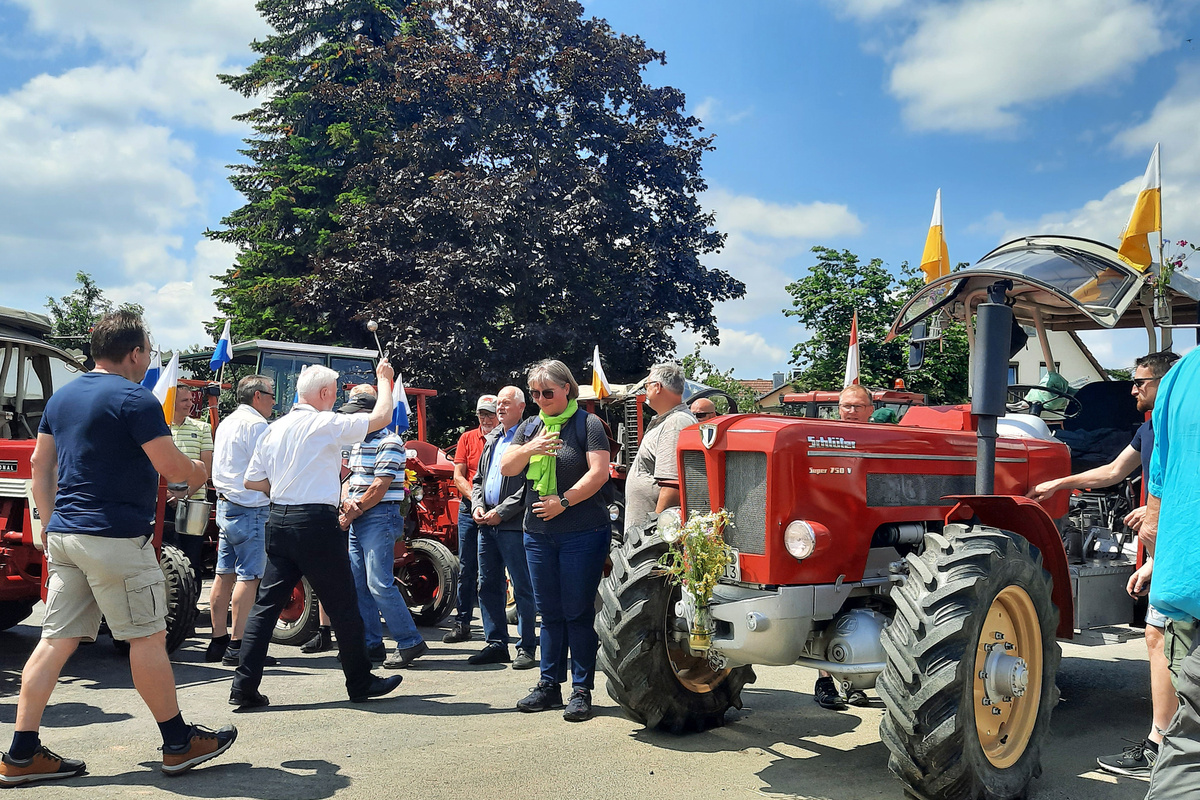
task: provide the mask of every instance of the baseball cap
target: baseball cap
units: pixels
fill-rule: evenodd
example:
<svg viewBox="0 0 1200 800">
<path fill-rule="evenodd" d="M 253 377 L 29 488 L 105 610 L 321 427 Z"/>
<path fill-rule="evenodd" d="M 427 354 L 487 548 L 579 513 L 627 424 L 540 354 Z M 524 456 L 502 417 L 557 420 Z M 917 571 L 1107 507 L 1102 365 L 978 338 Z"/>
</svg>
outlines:
<svg viewBox="0 0 1200 800">
<path fill-rule="evenodd" d="M 483 395 L 478 398 L 476 408 L 476 412 L 485 411 L 495 414 L 497 413 L 497 399 L 495 395 Z"/>
</svg>

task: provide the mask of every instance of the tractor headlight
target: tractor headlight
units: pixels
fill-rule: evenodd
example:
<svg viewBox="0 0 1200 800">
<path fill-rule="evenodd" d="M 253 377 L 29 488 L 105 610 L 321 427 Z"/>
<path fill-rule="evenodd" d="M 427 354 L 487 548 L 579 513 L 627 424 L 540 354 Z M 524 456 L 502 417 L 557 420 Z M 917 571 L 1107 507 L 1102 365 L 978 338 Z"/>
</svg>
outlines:
<svg viewBox="0 0 1200 800">
<path fill-rule="evenodd" d="M 414 502 L 421 502 L 424 496 L 424 491 L 422 486 L 419 485 L 414 487 L 411 491 L 411 496 Z"/>
<path fill-rule="evenodd" d="M 816 545 L 816 533 L 810 524 L 802 520 L 794 520 L 784 530 L 784 540 L 785 548 L 791 556 L 798 560 L 803 560 L 812 554 Z"/>
<path fill-rule="evenodd" d="M 611 523 L 619 520 L 621 515 L 621 507 L 615 503 L 608 506 L 608 511 Z"/>
<path fill-rule="evenodd" d="M 683 529 L 682 519 L 680 510 L 676 508 L 672 508 L 663 511 L 659 516 L 658 521 L 658 533 L 663 540 L 669 544 L 673 544 L 678 541 L 682 537 Z"/>
</svg>

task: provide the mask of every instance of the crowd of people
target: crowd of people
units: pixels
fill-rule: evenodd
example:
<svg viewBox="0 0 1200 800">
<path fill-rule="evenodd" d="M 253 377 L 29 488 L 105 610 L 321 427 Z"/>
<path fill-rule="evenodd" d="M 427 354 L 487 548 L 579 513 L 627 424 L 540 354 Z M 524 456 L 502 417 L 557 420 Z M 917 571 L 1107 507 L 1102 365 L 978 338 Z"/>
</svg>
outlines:
<svg viewBox="0 0 1200 800">
<path fill-rule="evenodd" d="M 91 337 L 96 369 L 54 393 L 42 418 L 33 458 L 33 494 L 49 564 L 49 591 L 41 638 L 23 670 L 12 744 L 0 759 L 0 786 L 80 775 L 85 762 L 57 755 L 40 742 L 40 719 L 64 665 L 81 641 L 95 640 L 102 614 L 116 638 L 129 642 L 134 684 L 162 731 L 162 772 L 176 776 L 227 751 L 238 736 L 233 725 L 213 730 L 184 721 L 165 644 L 165 586 L 152 543 L 159 474 L 169 483 L 173 502 L 203 499 L 209 478 L 216 491 L 220 539 L 210 604 L 213 631 L 204 658 L 236 667 L 228 702 L 242 711 L 270 705 L 261 688 L 271 634 L 299 579 L 305 576 L 321 599 L 323 625 L 305 650 L 337 649 L 349 700 L 361 703 L 396 691 L 401 675 L 378 676 L 371 670 L 408 668 L 429 649 L 392 578 L 394 548 L 412 501 L 405 486 L 406 448 L 399 434 L 386 429 L 392 419 L 393 368 L 381 358 L 374 385 L 356 385 L 337 413 L 338 373 L 323 366 L 308 367 L 297 378 L 297 401 L 288 413 L 270 423 L 276 389 L 269 376 L 249 375 L 236 384 L 237 408 L 215 432 L 190 417 L 190 394 L 181 391 L 169 425 L 155 398 L 138 383 L 150 362 L 150 338 L 139 316 L 120 311 L 102 318 Z M 602 421 L 579 406 L 579 386 L 565 363 L 550 359 L 533 365 L 525 378 L 536 413 L 529 414 L 525 390 L 508 385 L 476 402 L 477 425 L 461 435 L 455 455 L 454 483 L 459 493 L 459 599 L 445 643 L 470 640 L 475 606 L 480 610 L 484 646 L 466 661 L 539 670 L 537 683 L 514 706 L 523 713 L 559 709 L 573 723 L 591 719 L 598 645 L 594 600 L 613 541 L 609 508 L 610 438 Z M 1200 348 L 1184 358 L 1159 352 L 1138 360 L 1133 381 L 1138 410 L 1154 414 L 1112 464 L 1037 485 L 1028 494 L 1039 502 L 1060 491 L 1111 486 L 1142 466 L 1148 501 L 1124 520 L 1139 535 L 1150 556 L 1128 582 L 1131 595 L 1150 594 L 1147 630 L 1153 704 L 1151 730 L 1137 746 L 1098 760 L 1101 768 L 1117 774 L 1152 777 L 1150 798 L 1185 797 L 1200 759 L 1200 670 L 1194 633 L 1200 610 L 1200 551 L 1188 526 L 1200 506 L 1194 473 L 1200 460 L 1200 407 L 1186 400 L 1200 378 Z M 684 404 L 684 374 L 677 364 L 654 364 L 643 386 L 652 411 L 625 485 L 626 532 L 681 502 L 676 446 L 682 429 L 718 415 L 710 398 Z M 854 384 L 840 393 L 839 418 L 848 422 L 882 422 L 869 392 Z M 830 675 L 820 675 L 814 697 L 827 709 L 863 703 L 866 696 L 841 696 Z M 517 611 L 515 658 L 506 613 L 506 587 L 510 579 Z M 202 557 L 196 537 L 177 529 L 173 538 L 195 563 Z M 343 451 L 349 450 L 349 477 L 340 481 Z M 385 647 L 384 626 L 396 646 Z"/>
</svg>

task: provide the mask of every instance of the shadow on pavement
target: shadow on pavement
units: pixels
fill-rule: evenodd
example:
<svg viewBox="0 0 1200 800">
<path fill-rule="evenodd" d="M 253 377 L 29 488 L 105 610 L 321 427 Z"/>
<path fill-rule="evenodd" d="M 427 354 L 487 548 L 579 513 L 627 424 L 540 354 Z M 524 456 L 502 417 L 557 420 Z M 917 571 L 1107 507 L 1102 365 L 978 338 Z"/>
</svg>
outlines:
<svg viewBox="0 0 1200 800">
<path fill-rule="evenodd" d="M 297 760 L 282 763 L 280 768 L 253 766 L 247 763 L 214 761 L 177 777 L 168 777 L 159 772 L 160 762 L 150 761 L 141 763 L 148 771 L 106 776 L 88 774 L 68 781 L 71 786 L 109 787 L 113 786 L 150 787 L 187 797 L 207 798 L 234 796 L 275 800 L 286 798 L 290 800 L 319 800 L 330 797 L 350 785 L 350 777 L 340 773 L 341 766 L 322 760 Z"/>
<path fill-rule="evenodd" d="M 98 723 L 115 722 L 133 718 L 132 714 L 122 712 L 118 713 L 107 712 L 97 707 L 88 704 L 75 702 L 57 703 L 51 702 L 43 714 L 42 727 L 55 728 L 81 727 Z M 14 724 L 16 717 L 16 704 L 0 706 L 0 724 Z"/>
</svg>

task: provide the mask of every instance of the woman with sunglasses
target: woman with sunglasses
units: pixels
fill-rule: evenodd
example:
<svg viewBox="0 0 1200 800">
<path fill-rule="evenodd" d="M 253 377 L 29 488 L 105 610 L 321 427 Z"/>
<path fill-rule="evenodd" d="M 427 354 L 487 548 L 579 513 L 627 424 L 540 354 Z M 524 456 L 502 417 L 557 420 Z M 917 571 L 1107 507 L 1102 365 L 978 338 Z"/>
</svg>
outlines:
<svg viewBox="0 0 1200 800">
<path fill-rule="evenodd" d="M 545 360 L 533 366 L 527 375 L 531 395 L 539 407 L 539 415 L 519 426 L 512 443 L 502 455 L 501 472 L 507 476 L 526 474 L 524 541 L 537 610 L 541 617 L 541 673 L 538 685 L 516 705 L 520 711 L 535 712 L 563 706 L 561 684 L 567 680 L 568 652 L 570 657 L 572 692 L 563 715 L 567 721 L 584 721 L 592 717 L 591 701 L 598 643 L 594 627 L 594 601 L 609 548 L 611 520 L 600 493 L 609 475 L 609 441 L 601 421 L 577 405 L 579 387 L 568 367 L 559 360 Z"/>
</svg>

